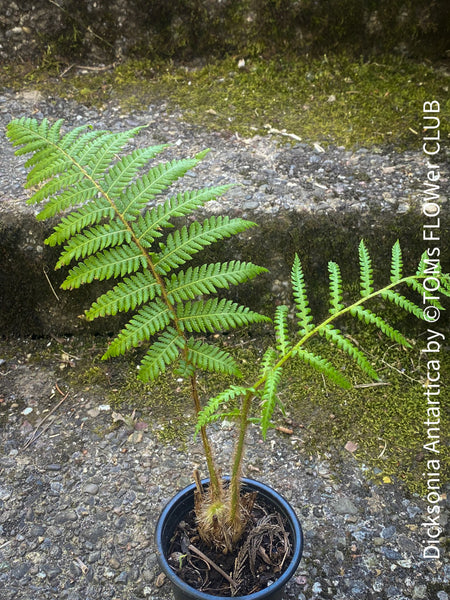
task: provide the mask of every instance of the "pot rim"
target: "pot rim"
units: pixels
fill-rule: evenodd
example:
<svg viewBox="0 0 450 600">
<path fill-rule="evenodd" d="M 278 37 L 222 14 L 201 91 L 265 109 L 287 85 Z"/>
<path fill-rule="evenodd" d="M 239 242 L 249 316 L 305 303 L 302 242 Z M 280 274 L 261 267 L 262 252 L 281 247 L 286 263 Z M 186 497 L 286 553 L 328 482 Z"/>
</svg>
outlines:
<svg viewBox="0 0 450 600">
<path fill-rule="evenodd" d="M 292 531 L 294 553 L 286 570 L 273 584 L 257 592 L 241 596 L 227 597 L 210 594 L 200 591 L 184 582 L 171 568 L 162 550 L 163 531 L 167 517 L 182 500 L 186 500 L 196 490 L 196 484 L 194 483 L 179 491 L 166 505 L 160 515 L 155 532 L 158 561 L 167 578 L 183 592 L 188 595 L 193 595 L 200 600 L 213 600 L 231 598 L 235 600 L 261 600 L 267 595 L 271 594 L 283 587 L 293 576 L 300 562 L 303 550 L 303 533 L 299 519 L 291 506 L 277 491 L 265 484 L 249 478 L 241 478 L 241 483 L 256 490 L 274 501 L 275 505 L 285 513 Z M 202 484 L 208 484 L 210 479 L 203 479 Z M 223 480 L 229 480 L 229 477 L 224 477 Z"/>
</svg>

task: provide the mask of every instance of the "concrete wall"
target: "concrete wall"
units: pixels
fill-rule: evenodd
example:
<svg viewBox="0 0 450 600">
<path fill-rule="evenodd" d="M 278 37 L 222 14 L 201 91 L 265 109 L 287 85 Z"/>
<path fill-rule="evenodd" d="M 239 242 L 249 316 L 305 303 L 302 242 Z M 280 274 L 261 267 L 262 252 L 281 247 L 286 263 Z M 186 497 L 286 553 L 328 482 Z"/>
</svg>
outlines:
<svg viewBox="0 0 450 600">
<path fill-rule="evenodd" d="M 269 52 L 324 53 L 337 50 L 349 49 L 356 54 L 395 52 L 420 58 L 443 59 L 448 56 L 450 33 L 450 3 L 446 0 L 331 0 L 213 0 L 81 0 L 0 0 L 0 60 L 81 62 L 110 62 L 129 56 L 170 58 L 183 60 L 235 52 L 257 54 Z"/>
</svg>

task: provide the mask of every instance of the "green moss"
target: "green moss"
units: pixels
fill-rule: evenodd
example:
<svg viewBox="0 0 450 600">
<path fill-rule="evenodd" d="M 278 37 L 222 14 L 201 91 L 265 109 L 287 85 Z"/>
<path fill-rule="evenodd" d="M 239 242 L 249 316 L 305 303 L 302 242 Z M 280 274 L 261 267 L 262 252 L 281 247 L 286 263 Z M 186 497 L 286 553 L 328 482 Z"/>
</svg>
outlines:
<svg viewBox="0 0 450 600">
<path fill-rule="evenodd" d="M 306 452 L 322 454 L 338 461 L 339 457 L 348 453 L 344 448 L 348 441 L 358 444 L 354 456 L 367 467 L 372 477 L 379 483 L 402 481 L 410 491 L 425 494 L 427 482 L 423 476 L 426 466 L 423 446 L 428 440 L 426 426 L 422 424 L 426 417 L 426 405 L 423 394 L 424 373 L 419 361 L 419 348 L 416 346 L 408 350 L 402 350 L 367 334 L 357 336 L 363 348 L 373 360 L 381 379 L 378 384 L 364 379 L 356 366 L 342 357 L 341 366 L 356 386 L 346 392 L 329 384 L 313 371 L 294 361 L 289 365 L 288 386 L 284 392 L 289 398 L 292 419 L 304 427 L 301 446 Z M 317 353 L 336 360 L 335 352 L 322 342 L 317 342 Z M 442 438 L 441 464 L 450 465 L 450 451 Z M 444 357 L 441 367 L 443 372 L 450 372 L 450 357 Z M 448 467 L 441 474 L 443 480 L 447 480 L 450 474 Z"/>
<path fill-rule="evenodd" d="M 297 450 L 300 454 L 323 455 L 337 467 L 351 455 L 344 447 L 349 440 L 358 446 L 353 456 L 366 466 L 368 475 L 381 484 L 402 482 L 409 491 L 425 494 L 427 482 L 423 476 L 426 466 L 423 445 L 426 441 L 426 412 L 422 384 L 424 380 L 423 366 L 420 362 L 420 344 L 404 350 L 366 331 L 357 333 L 349 332 L 370 358 L 381 378 L 379 383 L 368 380 L 355 364 L 320 340 L 314 341 L 314 351 L 331 360 L 346 373 L 355 386 L 351 390 L 345 391 L 326 381 L 312 369 L 295 359 L 285 365 L 285 375 L 280 393 L 280 399 L 288 412 L 289 422 L 293 424 L 295 438 L 299 439 Z M 182 447 L 190 439 L 195 421 L 189 393 L 189 382 L 174 378 L 171 373 L 151 384 L 145 384 L 136 379 L 136 356 L 132 352 L 126 357 L 105 361 L 95 361 L 94 366 L 86 370 L 83 362 L 78 362 L 75 368 L 66 370 L 66 376 L 71 376 L 71 385 L 98 391 L 114 410 L 128 415 L 133 409 L 138 411 L 140 420 L 147 420 L 162 443 L 177 443 Z M 216 340 L 233 352 L 246 375 L 245 382 L 250 384 L 257 376 L 262 351 L 272 340 L 260 331 L 256 338 L 237 333 Z M 204 400 L 230 384 L 229 378 L 218 374 L 201 373 L 198 380 L 200 395 Z M 450 450 L 442 439 L 440 460 L 442 465 L 450 465 Z M 442 374 L 450 372 L 450 357 L 443 356 L 441 363 Z M 441 475 L 444 481 L 450 474 L 443 466 Z M 283 416 L 278 414 L 279 424 L 285 424 Z M 87 359 L 92 363 L 92 355 Z"/>
<path fill-rule="evenodd" d="M 296 135 L 306 142 L 341 145 L 349 147 L 391 145 L 398 149 L 421 148 L 422 104 L 435 98 L 441 102 L 441 139 L 448 139 L 450 132 L 448 89 L 449 76 L 427 65 L 404 60 L 391 56 L 368 61 L 358 61 L 339 54 L 318 59 L 278 57 L 269 60 L 249 59 L 243 68 L 239 68 L 235 57 L 213 62 L 201 68 L 182 67 L 167 63 L 144 60 L 127 61 L 109 72 L 78 74 L 69 69 L 62 77 L 55 77 L 55 71 L 63 72 L 62 66 L 52 63 L 48 68 L 2 67 L 0 82 L 16 89 L 29 85 L 46 93 L 74 98 L 83 103 L 101 106 L 114 99 L 124 110 L 134 109 L 141 110 L 164 99 L 172 107 L 180 107 L 188 121 L 216 130 L 228 130 L 242 136 L 262 135 L 273 129 Z M 280 142 L 293 141 L 291 138 L 279 135 Z"/>
<path fill-rule="evenodd" d="M 420 142 L 422 103 L 430 98 L 447 98 L 448 77 L 442 76 L 425 66 L 396 59 L 391 57 L 375 62 L 356 62 L 344 57 L 334 56 L 317 60 L 297 60 L 248 61 L 244 69 L 238 69 L 235 61 L 230 60 L 210 65 L 198 71 L 169 73 L 162 79 L 169 87 L 170 97 L 177 101 L 184 110 L 188 119 L 208 127 L 231 130 L 245 136 L 265 133 L 269 127 L 297 135 L 304 140 L 348 146 L 366 146 L 392 144 L 399 148 L 412 147 L 417 148 Z M 448 119 L 442 125 L 441 135 L 447 137 L 450 130 Z"/>
</svg>

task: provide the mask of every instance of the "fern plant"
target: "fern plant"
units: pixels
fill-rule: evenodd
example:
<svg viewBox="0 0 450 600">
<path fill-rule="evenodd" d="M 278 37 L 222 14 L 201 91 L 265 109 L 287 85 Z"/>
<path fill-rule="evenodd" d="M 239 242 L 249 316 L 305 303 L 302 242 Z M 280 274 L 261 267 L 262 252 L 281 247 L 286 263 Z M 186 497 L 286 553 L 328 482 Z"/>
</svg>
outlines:
<svg viewBox="0 0 450 600">
<path fill-rule="evenodd" d="M 69 271 L 61 287 L 71 290 L 94 280 L 113 280 L 110 289 L 99 297 L 85 313 L 87 320 L 123 312 L 133 312 L 130 320 L 106 349 L 103 359 L 116 356 L 144 343 L 148 347 L 140 366 L 139 376 L 143 381 L 154 380 L 173 365 L 177 374 L 190 379 L 192 400 L 197 414 L 196 433 L 202 440 L 210 481 L 207 492 L 199 483 L 196 504 L 199 531 L 204 540 L 225 552 L 230 551 L 242 535 L 250 508 L 248 498 L 241 498 L 240 485 L 246 434 L 250 422 L 258 422 L 265 438 L 278 404 L 277 389 L 282 378 L 284 364 L 294 355 L 345 389 L 352 385 L 338 367 L 314 352 L 308 343 L 318 335 L 355 361 L 367 376 L 377 379 L 377 374 L 367 357 L 337 326 L 345 318 L 352 318 L 364 326 L 371 326 L 395 342 L 409 347 L 409 341 L 372 307 L 376 300 L 424 319 L 422 307 L 398 291 L 403 286 L 424 297 L 427 293 L 422 282 L 430 274 L 423 256 L 414 275 L 404 275 L 400 244 L 396 241 L 392 250 L 389 283 L 375 289 L 371 259 L 364 241 L 359 246 L 360 296 L 348 302 L 344 297 L 341 270 L 335 262 L 329 262 L 329 314 L 318 323 L 312 316 L 300 257 L 295 256 L 291 276 L 296 334 L 291 333 L 289 307 L 277 306 L 273 320 L 274 345 L 265 351 L 257 380 L 243 385 L 234 384 L 205 403 L 201 403 L 197 383 L 197 371 L 202 370 L 242 377 L 236 362 L 229 353 L 195 335 L 270 321 L 270 319 L 232 301 L 217 296 L 217 292 L 255 277 L 266 270 L 249 262 L 236 261 L 184 267 L 202 248 L 255 226 L 250 221 L 225 216 L 211 217 L 173 230 L 173 218 L 190 215 L 209 201 L 225 193 L 228 186 L 181 192 L 164 199 L 163 193 L 204 157 L 205 151 L 192 158 L 148 165 L 166 146 L 157 146 L 140 149 L 118 156 L 130 138 L 138 134 L 140 128 L 118 133 L 92 130 L 83 125 L 63 134 L 62 123 L 23 118 L 9 123 L 7 133 L 18 154 L 33 154 L 26 164 L 30 169 L 26 186 L 36 188 L 28 202 L 40 204 L 39 220 L 60 216 L 46 244 L 64 246 L 56 267 L 69 266 Z M 207 432 L 208 425 L 222 418 L 236 419 L 237 434 L 229 487 L 225 489 L 215 463 Z M 440 281 L 442 295 L 450 295 L 450 276 L 442 274 L 438 264 L 432 275 Z M 238 407 L 231 411 L 222 407 L 231 402 Z M 442 311 L 438 301 L 432 301 Z"/>
</svg>

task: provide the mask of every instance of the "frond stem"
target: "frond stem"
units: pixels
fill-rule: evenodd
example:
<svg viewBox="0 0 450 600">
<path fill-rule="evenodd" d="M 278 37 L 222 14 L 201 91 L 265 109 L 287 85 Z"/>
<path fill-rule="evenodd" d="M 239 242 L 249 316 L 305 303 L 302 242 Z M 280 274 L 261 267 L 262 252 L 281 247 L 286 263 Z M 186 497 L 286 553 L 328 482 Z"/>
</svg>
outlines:
<svg viewBox="0 0 450 600">
<path fill-rule="evenodd" d="M 222 488 L 214 461 L 213 454 L 205 426 L 200 427 L 200 433 L 205 454 L 210 482 L 210 487 L 214 501 L 222 500 Z M 191 388 L 191 394 L 194 401 L 195 410 L 197 415 L 201 412 L 201 406 L 198 391 L 196 372 L 194 371 L 190 378 Z"/>
<path fill-rule="evenodd" d="M 239 433 L 237 442 L 235 447 L 235 451 L 232 468 L 230 484 L 230 517 L 231 523 L 235 523 L 239 520 L 240 496 L 240 479 L 243 456 L 244 456 L 245 442 L 249 420 L 248 422 L 249 413 L 254 395 L 253 391 L 248 390 L 241 404 Z"/>
</svg>

